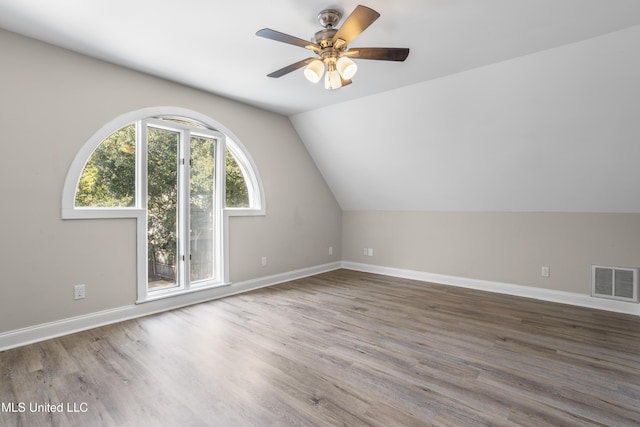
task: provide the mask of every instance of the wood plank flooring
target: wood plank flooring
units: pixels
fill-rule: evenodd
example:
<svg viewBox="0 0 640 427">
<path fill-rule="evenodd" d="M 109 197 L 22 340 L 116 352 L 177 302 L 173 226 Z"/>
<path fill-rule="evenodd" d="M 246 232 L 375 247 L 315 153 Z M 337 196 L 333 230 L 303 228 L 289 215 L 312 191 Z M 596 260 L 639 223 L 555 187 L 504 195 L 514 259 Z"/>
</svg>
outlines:
<svg viewBox="0 0 640 427">
<path fill-rule="evenodd" d="M 640 321 L 637 317 L 345 270 L 339 270 L 273 287 L 58 338 L 0 353 L 0 426 L 268 426 L 636 426 L 640 425 Z"/>
</svg>

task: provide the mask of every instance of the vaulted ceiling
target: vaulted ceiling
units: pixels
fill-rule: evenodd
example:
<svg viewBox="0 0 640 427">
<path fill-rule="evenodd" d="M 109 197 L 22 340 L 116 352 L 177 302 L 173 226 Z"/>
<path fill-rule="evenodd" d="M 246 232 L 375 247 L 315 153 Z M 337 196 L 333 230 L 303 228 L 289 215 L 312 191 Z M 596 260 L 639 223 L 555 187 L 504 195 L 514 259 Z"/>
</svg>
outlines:
<svg viewBox="0 0 640 427">
<path fill-rule="evenodd" d="M 370 0 L 363 4 L 377 10 L 382 16 L 353 42 L 352 46 L 408 47 L 412 51 L 404 63 L 359 60 L 353 84 L 332 92 L 308 82 L 300 69 L 276 80 L 265 75 L 311 55 L 302 48 L 254 36 L 257 30 L 267 27 L 307 40 L 321 28 L 315 17 L 322 9 L 335 8 L 346 16 L 358 5 L 357 1 L 282 0 L 260 1 L 183 0 L 179 2 L 148 0 L 58 0 L 50 3 L 37 0 L 0 0 L 0 27 L 82 53 L 289 116 L 343 209 L 519 211 L 588 211 L 640 212 L 638 158 L 640 89 L 636 78 L 640 73 L 640 1 L 631 0 Z"/>
</svg>

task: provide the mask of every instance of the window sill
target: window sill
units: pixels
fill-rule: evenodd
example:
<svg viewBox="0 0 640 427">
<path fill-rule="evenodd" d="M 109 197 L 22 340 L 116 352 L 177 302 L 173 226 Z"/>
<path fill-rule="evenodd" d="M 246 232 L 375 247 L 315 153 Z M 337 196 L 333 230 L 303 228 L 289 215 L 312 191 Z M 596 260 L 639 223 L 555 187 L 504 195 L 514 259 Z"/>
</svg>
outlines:
<svg viewBox="0 0 640 427">
<path fill-rule="evenodd" d="M 240 216 L 264 216 L 266 211 L 262 208 L 224 208 L 224 214 L 229 217 Z"/>
<path fill-rule="evenodd" d="M 123 218 L 135 218 L 144 217 L 146 210 L 137 208 L 75 208 L 67 209 L 63 208 L 61 211 L 61 219 L 100 219 Z"/>
</svg>

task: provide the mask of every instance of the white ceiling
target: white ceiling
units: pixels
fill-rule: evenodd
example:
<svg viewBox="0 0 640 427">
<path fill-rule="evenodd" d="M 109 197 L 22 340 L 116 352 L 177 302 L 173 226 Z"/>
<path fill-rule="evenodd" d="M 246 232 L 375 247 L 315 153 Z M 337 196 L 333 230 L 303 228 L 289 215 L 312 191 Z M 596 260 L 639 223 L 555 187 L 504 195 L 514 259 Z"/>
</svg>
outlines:
<svg viewBox="0 0 640 427">
<path fill-rule="evenodd" d="M 0 27 L 88 55 L 288 115 L 386 91 L 614 31 L 638 23 L 640 4 L 637 0 L 398 0 L 393 2 L 381 0 L 269 0 L 230 1 L 226 0 L 54 0 L 0 0 Z M 379 12 L 382 16 L 351 45 L 355 47 L 410 47 L 411 54 L 405 63 L 358 60 L 360 69 L 351 86 L 331 92 L 305 81 L 301 69 L 277 80 L 265 76 L 270 72 L 310 56 L 305 49 L 254 36 L 257 30 L 268 27 L 306 40 L 321 28 L 315 16 L 324 8 L 335 8 L 347 15 L 361 2 Z"/>
<path fill-rule="evenodd" d="M 639 86 L 640 64 L 640 1 L 636 0 L 317 0 L 179 0 L 0 0 L 0 28 L 289 116 L 343 209 L 471 211 L 584 211 L 640 212 L 640 198 L 628 196 L 640 192 L 640 173 L 635 160 L 640 156 Z M 265 75 L 311 55 L 304 49 L 254 36 L 257 30 L 267 27 L 307 40 L 321 28 L 315 17 L 324 8 L 335 8 L 348 15 L 360 2 L 378 11 L 382 16 L 352 43 L 352 47 L 408 47 L 412 51 L 404 63 L 358 60 L 359 70 L 351 85 L 332 92 L 306 81 L 301 69 L 276 80 Z"/>
</svg>

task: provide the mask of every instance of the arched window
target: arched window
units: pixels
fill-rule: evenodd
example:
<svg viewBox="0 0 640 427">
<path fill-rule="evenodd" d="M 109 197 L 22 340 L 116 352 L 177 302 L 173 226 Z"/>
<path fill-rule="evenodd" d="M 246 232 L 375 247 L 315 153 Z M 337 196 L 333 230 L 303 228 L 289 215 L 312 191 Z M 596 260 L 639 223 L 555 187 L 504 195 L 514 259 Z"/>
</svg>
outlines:
<svg viewBox="0 0 640 427">
<path fill-rule="evenodd" d="M 158 108 L 138 111 L 121 116 L 103 127 L 80 150 L 69 169 L 62 197 L 62 219 L 101 218 L 137 218 L 138 302 L 228 284 L 226 227 L 230 215 L 264 215 L 263 191 L 257 170 L 246 150 L 230 132 L 211 119 L 191 111 L 173 108 Z"/>
</svg>

